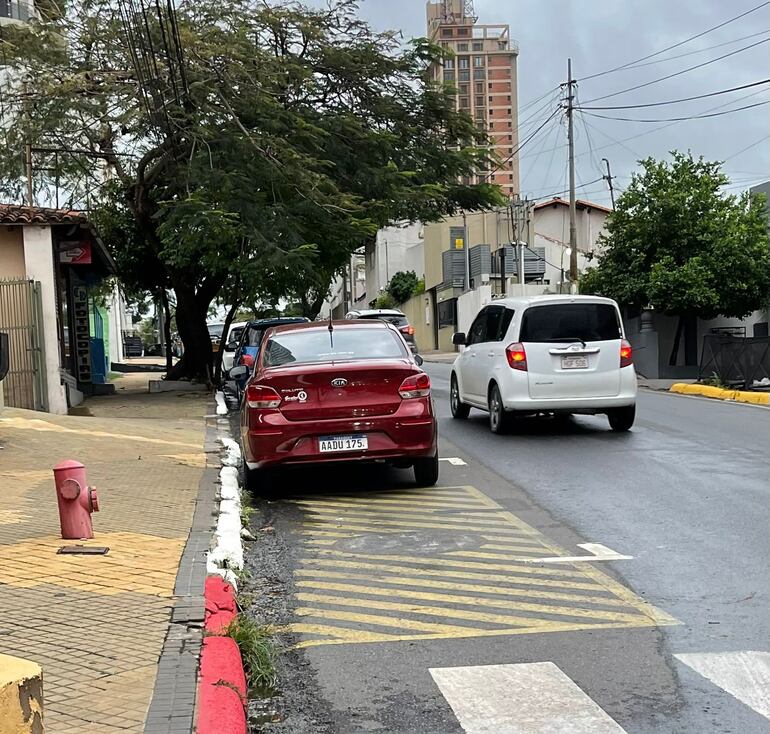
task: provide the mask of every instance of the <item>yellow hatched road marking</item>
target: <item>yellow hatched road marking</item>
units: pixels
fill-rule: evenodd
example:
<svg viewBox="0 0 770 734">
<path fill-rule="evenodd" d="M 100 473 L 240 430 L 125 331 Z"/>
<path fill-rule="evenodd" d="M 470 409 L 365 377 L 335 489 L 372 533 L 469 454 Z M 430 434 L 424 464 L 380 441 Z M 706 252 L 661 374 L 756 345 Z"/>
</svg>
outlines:
<svg viewBox="0 0 770 734">
<path fill-rule="evenodd" d="M 530 555 L 533 559 L 546 554 L 550 554 L 549 550 L 534 546 L 507 546 L 506 548 L 517 552 L 519 557 L 526 555 Z M 322 538 L 314 539 L 312 538 L 306 541 L 309 545 L 316 546 L 332 546 L 339 542 L 340 538 Z M 500 546 L 487 545 L 482 548 L 496 548 Z"/>
<path fill-rule="evenodd" d="M 308 519 L 303 522 L 303 527 L 311 528 L 315 527 L 322 528 L 339 528 L 351 530 L 358 530 L 368 532 L 380 532 L 385 528 L 406 528 L 448 530 L 464 529 L 469 531 L 488 532 L 492 529 L 497 533 L 505 532 L 505 527 L 501 525 L 493 528 L 489 526 L 461 523 L 449 526 L 445 523 L 382 519 L 376 518 L 369 522 L 352 518 L 348 522 L 343 515 L 338 518 L 324 520 L 316 514 L 315 519 Z M 509 537 L 516 537 L 517 531 L 512 528 L 509 532 Z"/>
<path fill-rule="evenodd" d="M 619 622 L 636 622 L 640 615 L 594 609 L 566 606 L 561 606 L 453 595 L 413 591 L 367 587 L 351 584 L 320 582 L 307 582 L 299 581 L 298 586 L 306 587 L 310 585 L 316 589 L 380 596 L 410 598 L 426 601 L 453 602 L 457 604 L 486 606 L 526 612 L 537 612 L 555 616 L 600 619 Z M 429 607 L 435 610 L 429 614 L 446 617 L 461 616 L 466 612 L 452 607 Z M 299 598 L 304 600 L 323 601 L 327 599 L 329 604 L 343 604 L 335 597 L 320 595 L 307 595 L 299 594 Z M 370 606 L 382 603 L 364 599 L 346 598 L 345 604 L 356 606 Z M 388 606 L 378 608 L 392 608 L 401 611 L 418 611 L 412 605 L 406 604 L 393 606 L 387 601 Z M 541 623 L 544 627 L 549 624 L 550 620 L 529 619 L 533 623 Z"/>
<path fill-rule="evenodd" d="M 439 570 L 397 566 L 384 566 L 380 564 L 372 563 L 347 561 L 328 558 L 305 558 L 300 561 L 305 564 L 347 568 L 368 571 L 370 580 L 375 572 L 402 572 L 407 571 L 410 575 L 447 578 L 455 578 L 472 580 L 495 581 L 531 586 L 537 586 L 583 590 L 603 591 L 607 589 L 595 582 L 582 582 L 563 580 L 554 580 L 512 575 L 502 576 L 495 574 L 466 571 Z"/>
<path fill-rule="evenodd" d="M 403 618 L 335 610 L 323 610 L 307 607 L 299 607 L 294 611 L 299 616 L 353 622 L 390 628 L 439 633 L 448 633 L 458 636 L 464 636 L 469 632 L 473 631 L 472 627 L 423 622 Z"/>
<path fill-rule="evenodd" d="M 291 623 L 288 627 L 292 632 L 330 636 L 341 642 L 350 641 L 375 641 L 398 640 L 402 638 L 398 635 L 370 632 L 363 630 L 357 630 L 329 625 L 324 625 L 301 623 Z"/>
<path fill-rule="evenodd" d="M 454 581 L 440 581 L 414 576 L 400 576 L 378 576 L 376 582 L 401 586 L 412 586 L 506 596 L 520 596 L 594 604 L 605 606 L 627 606 L 626 602 L 615 597 L 555 592 L 538 589 L 533 591 L 501 586 L 491 586 L 480 584 L 467 584 Z M 299 569 L 295 571 L 295 576 L 311 579 L 332 579 L 372 581 L 372 574 L 351 573 L 342 571 L 326 571 L 318 569 Z M 311 586 L 310 582 L 299 580 L 297 586 Z M 488 580 L 488 576 L 476 574 L 482 580 Z M 602 591 L 602 587 L 592 587 L 586 584 L 590 588 Z M 393 594 L 397 593 L 398 589 L 393 589 Z"/>
<path fill-rule="evenodd" d="M 454 509 L 488 513 L 489 509 L 474 500 L 460 502 L 455 500 L 448 501 L 398 500 L 367 498 L 359 500 L 353 500 L 337 496 L 322 500 L 295 499 L 289 500 L 293 504 L 313 508 L 331 506 L 358 508 L 366 509 L 373 507 L 386 509 L 393 508 L 398 509 L 403 507 L 428 512 L 443 512 Z"/>
<path fill-rule="evenodd" d="M 367 521 L 371 519 L 386 521 L 390 519 L 422 519 L 434 523 L 439 523 L 449 528 L 468 525 L 468 518 L 463 514 L 441 515 L 430 514 L 420 518 L 421 513 L 397 511 L 380 512 L 360 510 L 343 510 L 332 508 L 323 508 L 313 507 L 308 510 L 316 517 L 335 517 L 340 516 L 358 521 Z M 473 524 L 481 526 L 489 526 L 485 529 L 492 531 L 497 527 L 509 528 L 510 524 L 503 519 L 498 519 L 489 514 L 482 518 L 473 518 Z"/>
</svg>

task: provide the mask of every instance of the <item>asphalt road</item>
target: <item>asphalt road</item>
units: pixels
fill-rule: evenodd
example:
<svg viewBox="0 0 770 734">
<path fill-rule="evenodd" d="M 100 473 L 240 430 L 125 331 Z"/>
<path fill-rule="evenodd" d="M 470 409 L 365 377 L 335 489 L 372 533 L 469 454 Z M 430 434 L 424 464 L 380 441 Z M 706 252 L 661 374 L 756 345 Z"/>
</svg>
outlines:
<svg viewBox="0 0 770 734">
<path fill-rule="evenodd" d="M 473 410 L 468 421 L 453 421 L 448 413 L 448 365 L 425 364 L 433 380 L 444 459 L 439 489 L 415 490 L 409 472 L 368 467 L 290 472 L 284 476 L 285 497 L 273 502 L 260 501 L 252 525 L 257 541 L 249 546 L 253 616 L 276 626 L 281 646 L 279 693 L 268 705 L 277 720 L 264 731 L 303 732 L 452 734 L 464 731 L 527 734 L 697 734 L 708 733 L 767 734 L 770 667 L 768 544 L 770 521 L 768 454 L 770 410 L 650 392 L 640 393 L 636 427 L 628 434 L 612 434 L 604 417 L 578 417 L 565 423 L 544 419 L 522 421 L 508 437 L 491 435 L 484 414 Z M 585 543 L 602 544 L 627 559 L 563 562 L 562 557 L 586 557 Z"/>
</svg>

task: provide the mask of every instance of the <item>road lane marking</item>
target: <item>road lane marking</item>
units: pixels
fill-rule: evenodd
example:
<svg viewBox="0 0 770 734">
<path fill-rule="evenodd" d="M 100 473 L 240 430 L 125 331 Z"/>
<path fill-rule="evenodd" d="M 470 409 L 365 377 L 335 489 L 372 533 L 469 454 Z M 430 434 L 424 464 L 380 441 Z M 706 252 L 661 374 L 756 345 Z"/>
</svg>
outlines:
<svg viewBox="0 0 770 734">
<path fill-rule="evenodd" d="M 295 573 L 299 605 L 296 628 L 290 623 L 285 629 L 301 634 L 298 646 L 413 639 L 431 639 L 644 627 L 678 623 L 579 556 L 572 555 L 472 486 L 450 489 L 451 502 L 446 503 L 421 490 L 333 495 L 301 496 L 290 500 L 304 515 L 299 529 L 305 548 Z M 620 555 L 596 542 L 580 546 L 592 561 L 619 559 Z M 310 625 L 350 630 L 347 636 L 308 632 Z"/>
<path fill-rule="evenodd" d="M 703 677 L 715 684 L 764 717 L 770 719 L 770 652 L 746 651 L 740 652 L 677 654 L 675 657 Z"/>
<path fill-rule="evenodd" d="M 460 458 L 456 457 L 448 457 L 446 458 L 440 458 L 439 461 L 443 461 L 447 462 L 451 465 L 456 466 L 467 466 L 466 462 Z"/>
<path fill-rule="evenodd" d="M 625 730 L 600 707 L 552 662 L 521 664 L 476 666 L 429 669 L 430 674 L 467 734 L 626 734 Z"/>
</svg>

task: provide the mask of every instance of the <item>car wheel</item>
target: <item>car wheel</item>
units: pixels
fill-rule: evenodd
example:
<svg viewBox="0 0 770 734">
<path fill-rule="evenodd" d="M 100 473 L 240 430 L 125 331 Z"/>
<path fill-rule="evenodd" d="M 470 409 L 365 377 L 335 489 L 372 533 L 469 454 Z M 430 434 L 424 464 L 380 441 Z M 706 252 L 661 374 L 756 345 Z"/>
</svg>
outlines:
<svg viewBox="0 0 770 734">
<path fill-rule="evenodd" d="M 453 418 L 458 419 L 465 419 L 468 417 L 470 410 L 470 406 L 462 402 L 460 398 L 458 381 L 454 373 L 451 378 L 450 393 L 450 407 Z"/>
<path fill-rule="evenodd" d="M 511 415 L 505 410 L 497 384 L 493 384 L 489 392 L 489 397 L 488 401 L 490 429 L 493 433 L 500 435 L 506 433 L 510 426 L 511 419 Z"/>
<path fill-rule="evenodd" d="M 433 486 L 437 483 L 439 476 L 439 465 L 438 452 L 432 457 L 417 459 L 414 463 L 414 473 L 416 484 L 421 487 L 429 487 Z"/>
<path fill-rule="evenodd" d="M 614 432 L 623 432 L 627 431 L 633 426 L 635 418 L 635 405 L 631 405 L 620 408 L 610 409 L 607 414 L 610 426 Z"/>
</svg>

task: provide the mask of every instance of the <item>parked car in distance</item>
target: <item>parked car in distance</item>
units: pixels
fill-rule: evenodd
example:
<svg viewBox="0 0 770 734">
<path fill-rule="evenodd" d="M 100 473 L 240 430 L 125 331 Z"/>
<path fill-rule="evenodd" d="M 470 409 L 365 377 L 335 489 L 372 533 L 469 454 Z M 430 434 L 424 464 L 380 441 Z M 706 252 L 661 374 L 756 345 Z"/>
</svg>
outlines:
<svg viewBox="0 0 770 734">
<path fill-rule="evenodd" d="M 224 328 L 224 323 L 215 323 L 207 325 L 208 330 L 212 345 L 212 351 L 216 352 L 220 350 L 220 345 Z"/>
<path fill-rule="evenodd" d="M 450 380 L 450 406 L 453 417 L 464 420 L 472 407 L 488 411 L 491 431 L 503 434 L 517 414 L 549 413 L 560 414 L 607 414 L 612 430 L 627 431 L 634 425 L 637 381 L 632 359 L 632 347 L 626 339 L 620 312 L 615 300 L 594 296 L 554 295 L 499 299 L 481 309 L 467 332 L 453 335 L 453 343 L 465 347 L 453 364 Z"/>
<path fill-rule="evenodd" d="M 247 375 L 239 378 L 232 378 L 236 386 L 236 397 L 239 403 L 248 378 L 255 361 L 264 335 L 269 329 L 283 325 L 301 323 L 308 323 L 309 319 L 302 317 L 276 317 L 251 321 L 245 324 L 232 354 L 232 366 L 247 366 Z M 232 340 L 227 346 L 233 346 Z"/>
<path fill-rule="evenodd" d="M 377 319 L 382 320 L 395 326 L 407 343 L 412 353 L 417 354 L 418 350 L 415 338 L 415 329 L 409 322 L 405 314 L 399 310 L 393 309 L 372 309 L 368 310 L 354 310 L 347 313 L 345 319 Z"/>
<path fill-rule="evenodd" d="M 233 367 L 235 353 L 244 329 L 248 322 L 235 322 L 230 325 L 228 332 L 227 338 L 223 340 L 222 369 L 225 374 Z"/>
<path fill-rule="evenodd" d="M 283 326 L 271 329 L 266 335 L 245 393 L 241 415 L 241 434 L 247 486 L 258 489 L 265 484 L 265 472 L 280 465 L 353 461 L 386 461 L 402 468 L 413 467 L 417 484 L 430 487 L 438 481 L 437 426 L 433 406 L 429 376 L 419 367 L 420 358 L 412 356 L 394 325 L 377 320 L 324 322 Z M 242 366 L 233 368 L 234 377 L 246 368 Z"/>
</svg>

